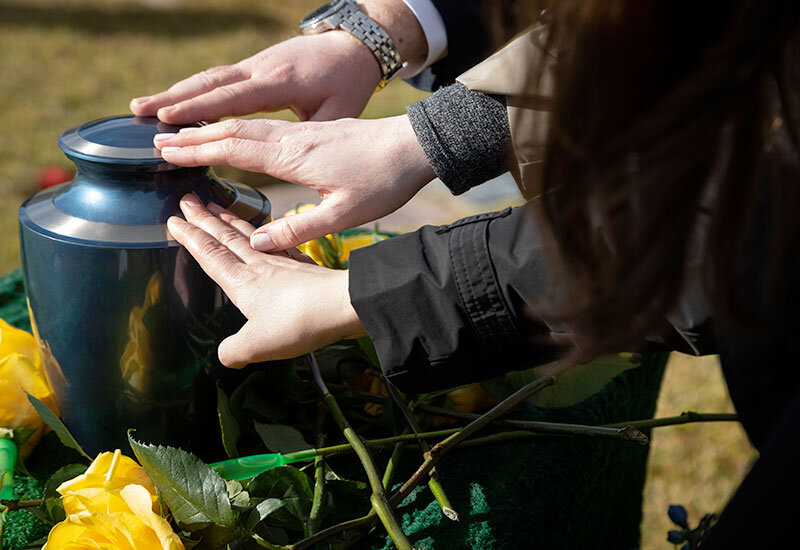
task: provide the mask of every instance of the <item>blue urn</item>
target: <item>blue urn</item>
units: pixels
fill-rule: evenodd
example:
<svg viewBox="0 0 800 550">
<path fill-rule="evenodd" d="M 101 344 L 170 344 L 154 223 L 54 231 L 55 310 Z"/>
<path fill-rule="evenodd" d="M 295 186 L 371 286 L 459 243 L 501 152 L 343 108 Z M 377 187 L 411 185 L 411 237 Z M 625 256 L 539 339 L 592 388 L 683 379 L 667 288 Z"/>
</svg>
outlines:
<svg viewBox="0 0 800 550">
<path fill-rule="evenodd" d="M 216 423 L 216 347 L 220 338 L 237 330 L 244 321 L 221 290 L 200 268 L 193 258 L 167 233 L 166 222 L 171 215 L 180 215 L 179 198 L 192 192 L 204 203 L 215 202 L 257 226 L 270 220 L 270 203 L 260 192 L 242 184 L 218 178 L 209 167 L 182 168 L 166 163 L 153 145 L 154 134 L 180 130 L 153 118 L 120 116 L 91 121 L 63 132 L 57 143 L 78 168 L 74 181 L 41 191 L 23 203 L 19 210 L 22 263 L 32 322 L 42 359 L 64 422 L 89 453 L 127 447 L 126 429 L 136 428 L 138 438 L 202 452 L 209 444 L 208 422 Z"/>
</svg>

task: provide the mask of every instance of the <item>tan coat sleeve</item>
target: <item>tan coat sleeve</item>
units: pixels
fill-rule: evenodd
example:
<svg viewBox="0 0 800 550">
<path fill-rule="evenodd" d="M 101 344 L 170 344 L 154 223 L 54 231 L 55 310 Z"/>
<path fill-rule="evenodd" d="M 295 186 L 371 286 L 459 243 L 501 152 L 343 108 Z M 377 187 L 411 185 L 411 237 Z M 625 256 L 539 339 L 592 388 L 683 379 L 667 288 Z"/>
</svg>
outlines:
<svg viewBox="0 0 800 550">
<path fill-rule="evenodd" d="M 506 100 L 514 157 L 512 172 L 524 197 L 528 199 L 536 197 L 541 191 L 540 181 L 542 165 L 548 133 L 553 84 L 553 71 L 557 57 L 546 50 L 547 28 L 541 25 L 519 36 L 483 62 L 459 76 L 457 80 L 471 90 L 505 96 Z"/>
</svg>

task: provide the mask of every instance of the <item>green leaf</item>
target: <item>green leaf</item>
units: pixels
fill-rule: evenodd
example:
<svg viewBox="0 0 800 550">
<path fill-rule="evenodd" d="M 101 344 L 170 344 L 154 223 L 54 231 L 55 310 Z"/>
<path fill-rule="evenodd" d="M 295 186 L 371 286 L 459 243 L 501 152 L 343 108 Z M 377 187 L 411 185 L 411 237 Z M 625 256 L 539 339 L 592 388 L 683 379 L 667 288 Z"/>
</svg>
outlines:
<svg viewBox="0 0 800 550">
<path fill-rule="evenodd" d="M 326 346 L 315 352 L 322 376 L 327 381 L 336 382 L 362 374 L 366 368 L 371 367 L 371 362 L 357 340 L 345 340 Z"/>
<path fill-rule="evenodd" d="M 310 445 L 305 441 L 303 436 L 300 431 L 293 427 L 277 424 L 262 424 L 255 420 L 254 424 L 256 431 L 268 449 L 274 452 L 287 453 L 310 448 Z"/>
<path fill-rule="evenodd" d="M 262 541 L 266 541 L 274 545 L 285 545 L 289 543 L 289 538 L 287 532 L 283 529 L 278 527 L 261 524 L 257 528 L 256 536 L 260 537 Z"/>
<path fill-rule="evenodd" d="M 245 520 L 245 528 L 251 531 L 261 522 L 277 511 L 284 507 L 284 505 L 282 501 L 276 498 L 267 498 L 254 507 Z"/>
<path fill-rule="evenodd" d="M 284 514 L 277 514 L 273 511 L 272 516 L 280 516 L 275 519 L 286 526 L 301 531 L 311 511 L 313 493 L 307 475 L 297 469 L 290 466 L 283 466 L 266 471 L 252 479 L 248 484 L 246 488 L 252 499 L 256 498 L 263 499 L 279 499 L 290 518 L 286 518 Z"/>
<path fill-rule="evenodd" d="M 53 526 L 57 522 L 52 520 L 52 519 L 44 507 L 35 507 L 31 508 L 25 508 L 24 510 L 35 518 L 40 522 L 45 525 L 49 527 Z"/>
<path fill-rule="evenodd" d="M 223 548 L 227 548 L 228 543 L 233 541 L 242 535 L 241 531 L 236 528 L 217 525 L 211 525 L 200 531 L 201 539 L 193 545 L 198 550 L 218 550 Z"/>
<path fill-rule="evenodd" d="M 319 244 L 321 251 L 322 259 L 324 266 L 333 269 L 342 269 L 342 265 L 339 256 L 339 250 L 341 250 L 340 239 L 337 234 L 334 238 L 337 244 L 335 245 L 325 237 L 321 237 L 314 240 Z"/>
<path fill-rule="evenodd" d="M 14 471 L 15 473 L 29 477 L 34 477 L 29 471 L 26 466 L 21 456 L 18 456 L 17 461 L 15 465 Z"/>
<path fill-rule="evenodd" d="M 363 336 L 358 338 L 358 342 L 367 357 L 374 367 L 380 368 L 380 364 L 376 349 L 372 340 L 367 336 Z"/>
<path fill-rule="evenodd" d="M 43 491 L 42 499 L 45 499 L 44 508 L 47 516 L 54 524 L 64 520 L 66 517 L 61 501 L 61 496 L 56 489 L 63 483 L 85 473 L 89 466 L 82 464 L 70 464 L 62 467 L 55 471 L 46 482 Z"/>
<path fill-rule="evenodd" d="M 237 448 L 237 444 L 241 435 L 241 430 L 238 422 L 231 410 L 228 397 L 219 385 L 217 385 L 217 409 L 222 438 L 223 447 L 226 453 L 229 458 L 238 458 L 239 456 Z"/>
<path fill-rule="evenodd" d="M 250 413 L 254 413 L 266 419 L 277 421 L 286 417 L 285 410 L 279 406 L 274 405 L 270 396 L 262 394 L 262 387 L 268 385 L 267 376 L 265 370 L 259 370 L 251 374 L 232 391 L 229 400 L 229 407 L 235 416 L 242 419 L 250 418 Z"/>
<path fill-rule="evenodd" d="M 538 392 L 525 401 L 535 406 L 543 408 L 555 408 L 572 406 L 587 399 L 601 390 L 606 384 L 623 371 L 636 367 L 637 365 L 619 355 L 615 354 L 600 357 L 592 362 L 574 367 L 558 377 L 558 382 Z M 549 364 L 522 371 L 509 373 L 500 377 L 482 382 L 481 385 L 495 401 L 500 401 L 533 380 L 547 375 Z"/>
<path fill-rule="evenodd" d="M 235 508 L 246 508 L 250 506 L 250 500 L 248 492 L 244 490 L 242 484 L 235 480 L 225 480 L 226 487 L 231 505 Z"/>
<path fill-rule="evenodd" d="M 33 407 L 46 424 L 53 430 L 64 445 L 75 450 L 90 461 L 93 459 L 84 451 L 63 423 L 58 417 L 47 405 L 37 398 L 31 395 L 26 393 L 29 401 Z"/>
<path fill-rule="evenodd" d="M 138 460 L 149 476 L 173 514 L 174 518 L 189 530 L 195 530 L 211 524 L 232 527 L 235 519 L 228 496 L 227 487 L 221 476 L 195 456 L 183 450 L 166 446 L 143 444 L 133 439 L 129 430 L 128 440 Z"/>
<path fill-rule="evenodd" d="M 28 441 L 39 428 L 42 425 L 40 424 L 34 427 L 22 428 L 14 428 L 13 433 L 12 439 L 18 448 Z"/>
<path fill-rule="evenodd" d="M 18 547 L 17 550 L 41 550 L 41 549 L 47 541 L 47 536 L 41 538 L 31 542 L 24 546 Z"/>
</svg>

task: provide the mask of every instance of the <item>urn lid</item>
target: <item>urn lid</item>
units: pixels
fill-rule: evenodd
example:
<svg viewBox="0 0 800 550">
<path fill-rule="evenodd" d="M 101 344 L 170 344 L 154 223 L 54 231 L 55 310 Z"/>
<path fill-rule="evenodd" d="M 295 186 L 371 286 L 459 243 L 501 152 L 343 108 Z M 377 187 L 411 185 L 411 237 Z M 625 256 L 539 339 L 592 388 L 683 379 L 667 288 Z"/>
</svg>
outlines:
<svg viewBox="0 0 800 550">
<path fill-rule="evenodd" d="M 141 117 L 130 115 L 108 117 L 91 121 L 64 131 L 59 137 L 58 142 L 59 146 L 68 156 L 95 162 L 119 164 L 167 164 L 162 158 L 160 152 L 153 146 L 153 139 L 156 134 L 178 132 L 183 126 L 167 124 L 154 117 Z"/>
<path fill-rule="evenodd" d="M 180 198 L 191 192 L 204 204 L 215 202 L 256 226 L 270 219 L 270 203 L 260 192 L 240 183 L 220 179 L 209 166 L 181 167 L 166 163 L 152 144 L 156 133 L 176 132 L 182 127 L 163 123 L 154 118 L 124 115 L 91 121 L 63 132 L 59 138 L 59 146 L 77 166 L 77 172 L 72 182 L 42 190 L 20 206 L 19 218 L 23 227 L 48 237 L 91 246 L 122 248 L 155 248 L 179 246 L 167 232 L 166 222 L 170 216 L 181 215 Z"/>
</svg>

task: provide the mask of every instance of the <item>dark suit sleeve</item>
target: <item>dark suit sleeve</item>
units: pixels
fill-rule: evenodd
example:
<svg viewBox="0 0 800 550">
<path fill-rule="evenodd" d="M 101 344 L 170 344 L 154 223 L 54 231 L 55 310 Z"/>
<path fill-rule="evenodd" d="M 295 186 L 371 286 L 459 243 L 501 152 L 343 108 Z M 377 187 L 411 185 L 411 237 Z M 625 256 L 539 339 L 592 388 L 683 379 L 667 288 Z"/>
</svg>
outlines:
<svg viewBox="0 0 800 550">
<path fill-rule="evenodd" d="M 433 0 L 434 5 L 442 17 L 447 36 L 447 55 L 432 65 L 417 77 L 408 80 L 411 84 L 426 90 L 434 90 L 453 83 L 458 76 L 493 53 L 491 30 L 488 26 L 486 16 L 487 4 L 479 0 Z"/>
</svg>

